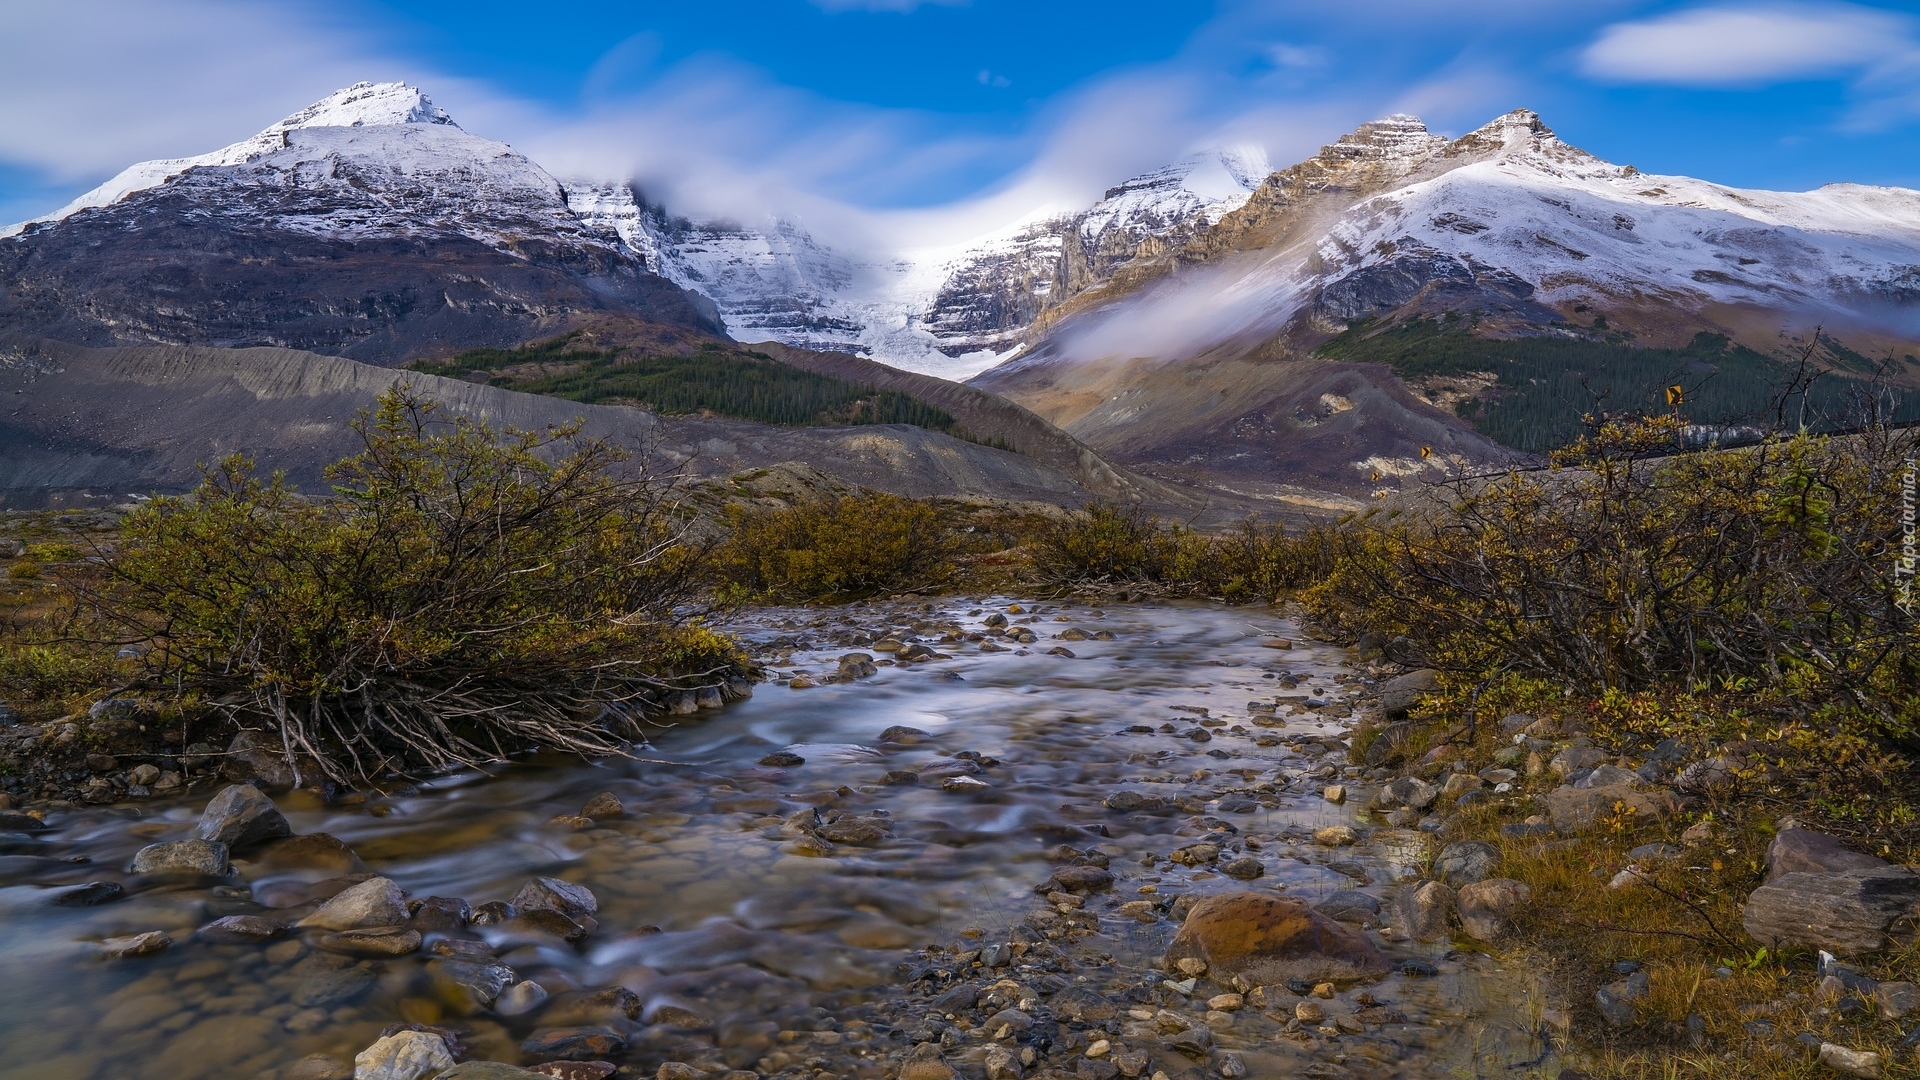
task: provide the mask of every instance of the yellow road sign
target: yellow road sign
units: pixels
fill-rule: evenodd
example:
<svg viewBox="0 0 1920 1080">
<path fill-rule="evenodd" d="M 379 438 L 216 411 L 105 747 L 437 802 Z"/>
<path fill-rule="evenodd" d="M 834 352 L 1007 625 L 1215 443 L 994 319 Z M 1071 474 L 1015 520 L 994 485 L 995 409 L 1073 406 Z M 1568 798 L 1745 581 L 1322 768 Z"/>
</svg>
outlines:
<svg viewBox="0 0 1920 1080">
<path fill-rule="evenodd" d="M 1673 385 L 1666 388 L 1666 397 L 1668 406 L 1681 406 L 1684 402 L 1684 388 L 1679 385 Z"/>
</svg>

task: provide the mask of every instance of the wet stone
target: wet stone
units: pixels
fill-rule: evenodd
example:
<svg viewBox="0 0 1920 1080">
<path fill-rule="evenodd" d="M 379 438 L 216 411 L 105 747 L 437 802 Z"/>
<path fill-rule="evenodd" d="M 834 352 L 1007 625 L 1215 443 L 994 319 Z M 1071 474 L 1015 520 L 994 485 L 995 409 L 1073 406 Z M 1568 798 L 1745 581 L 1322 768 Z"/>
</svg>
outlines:
<svg viewBox="0 0 1920 1080">
<path fill-rule="evenodd" d="M 98 943 L 101 955 L 111 959 L 128 959 L 150 956 L 165 950 L 173 944 L 171 938 L 162 931 L 151 931 L 135 935 L 107 938 Z"/>
<path fill-rule="evenodd" d="M 287 933 L 288 927 L 269 918 L 257 915 L 233 915 L 217 919 L 197 929 L 194 936 L 202 941 L 218 944 L 238 944 L 263 942 L 278 939 Z"/>
<path fill-rule="evenodd" d="M 232 871 L 225 845 L 211 841 L 192 839 L 150 845 L 142 848 L 135 854 L 131 867 L 132 872 L 138 874 L 190 874 L 211 877 L 225 877 Z"/>
<path fill-rule="evenodd" d="M 593 1060 L 619 1057 L 626 1052 L 627 1042 L 619 1033 L 608 1028 L 593 1026 L 571 1027 L 543 1029 L 535 1032 L 521 1043 L 521 1052 L 530 1057 L 547 1057 L 574 1060 Z"/>
<path fill-rule="evenodd" d="M 125 888 L 117 882 L 93 881 L 68 889 L 55 896 L 52 903 L 64 907 L 90 907 L 108 903 L 124 898 Z"/>
<path fill-rule="evenodd" d="M 292 832 L 290 825 L 271 799 L 257 788 L 246 784 L 235 784 L 224 788 L 206 805 L 196 830 L 197 838 L 225 844 L 230 851 L 241 851 L 273 839 L 291 836 Z"/>
<path fill-rule="evenodd" d="M 492 1005 L 515 980 L 515 972 L 510 966 L 493 961 L 450 958 L 430 960 L 426 966 L 427 973 L 434 983 L 440 999 L 459 1004 L 465 1012 L 474 1012 Z"/>
<path fill-rule="evenodd" d="M 1229 877 L 1242 880 L 1251 880 L 1261 877 L 1265 872 L 1264 866 L 1258 859 L 1251 857 L 1241 857 L 1220 865 L 1219 871 Z"/>
<path fill-rule="evenodd" d="M 419 1080 L 453 1067 L 454 1061 L 445 1040 L 438 1035 L 419 1031 L 400 1031 L 379 1039 L 355 1057 L 355 1080 Z"/>
<path fill-rule="evenodd" d="M 423 934 L 456 934 L 464 931 L 472 919 L 473 912 L 465 899 L 434 896 L 430 896 L 413 905 L 408 923 L 410 928 Z"/>
<path fill-rule="evenodd" d="M 788 751 L 777 751 L 768 754 L 759 759 L 758 764 L 764 766 L 770 767 L 789 768 L 798 767 L 805 764 L 805 760 L 801 755 Z"/>
<path fill-rule="evenodd" d="M 329 933 L 319 938 L 316 944 L 321 948 L 346 955 L 376 957 L 407 955 L 420 950 L 422 938 L 418 932 L 402 927 L 374 927 Z"/>
<path fill-rule="evenodd" d="M 571 919 L 598 911 L 598 904 L 592 892 L 585 887 L 551 877 L 539 877 L 528 882 L 511 899 L 510 904 L 524 915 L 534 910 L 544 910 L 556 912 Z"/>
<path fill-rule="evenodd" d="M 296 923 L 301 927 L 335 931 L 343 931 L 377 927 L 399 926 L 409 919 L 401 890 L 395 882 L 383 877 L 376 877 L 354 885 L 336 894 L 319 908 Z"/>
</svg>

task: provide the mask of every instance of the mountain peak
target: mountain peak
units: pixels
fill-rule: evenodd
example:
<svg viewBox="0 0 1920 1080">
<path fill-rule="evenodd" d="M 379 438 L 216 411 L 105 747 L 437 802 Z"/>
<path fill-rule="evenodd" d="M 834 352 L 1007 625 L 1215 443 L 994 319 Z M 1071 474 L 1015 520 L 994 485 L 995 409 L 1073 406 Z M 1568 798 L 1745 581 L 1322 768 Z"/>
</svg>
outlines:
<svg viewBox="0 0 1920 1080">
<path fill-rule="evenodd" d="M 1365 123 L 1339 139 L 1336 143 L 1323 147 L 1320 154 L 1323 159 L 1361 160 L 1378 159 L 1407 159 L 1421 156 L 1445 140 L 1430 133 L 1420 117 L 1407 114 L 1392 114 L 1383 118 Z"/>
<path fill-rule="evenodd" d="M 447 113 L 436 105 L 419 89 L 402 82 L 375 83 L 363 81 L 339 90 L 296 112 L 268 128 L 263 135 L 301 128 L 382 126 L 416 124 L 431 124 L 458 127 Z"/>
</svg>

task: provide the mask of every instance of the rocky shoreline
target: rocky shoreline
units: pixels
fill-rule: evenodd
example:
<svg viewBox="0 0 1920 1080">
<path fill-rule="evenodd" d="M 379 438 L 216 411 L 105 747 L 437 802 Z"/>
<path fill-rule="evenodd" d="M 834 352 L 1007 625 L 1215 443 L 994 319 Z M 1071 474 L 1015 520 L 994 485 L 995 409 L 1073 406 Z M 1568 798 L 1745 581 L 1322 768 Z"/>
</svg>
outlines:
<svg viewBox="0 0 1920 1080">
<path fill-rule="evenodd" d="M 1598 818 L 1624 813 L 1679 824 L 1714 763 L 1622 761 L 1562 726 L 1515 715 L 1499 721 L 1508 742 L 1485 764 L 1453 752 L 1411 756 L 1420 725 L 1405 718 L 1438 677 L 1303 641 L 1285 627 L 1235 632 L 1240 648 L 1195 647 L 1133 705 L 1036 721 L 1007 735 L 895 722 L 854 750 L 773 744 L 737 768 L 688 774 L 691 785 L 609 788 L 518 832 L 583 855 L 587 872 L 534 873 L 502 894 L 408 894 L 388 850 L 293 827 L 313 802 L 257 776 L 221 788 L 193 821 L 128 819 L 143 843 L 122 873 L 39 891 L 39 904 L 111 912 L 135 897 L 171 896 L 186 906 L 150 925 L 124 919 L 89 947 L 112 965 L 162 965 L 102 998 L 92 1022 L 113 1033 L 151 1026 L 168 1040 L 139 1075 L 280 1080 L 863 1078 L 874 1080 L 1146 1080 L 1294 1076 L 1328 1080 L 1442 1076 L 1491 1060 L 1541 1076 L 1583 1076 L 1573 1040 L 1594 1018 L 1632 1028 L 1649 980 L 1628 960 L 1589 1000 L 1567 998 L 1530 963 L 1514 922 L 1544 917 L 1527 882 L 1503 874 L 1526 846 L 1574 847 Z M 755 706 L 900 696 L 897 709 L 943 685 L 987 687 L 1003 664 L 1040 664 L 1094 686 L 1161 645 L 1088 605 L 1004 603 L 957 608 L 917 602 L 765 615 L 745 630 L 773 676 Z M 776 870 L 774 904 L 806 908 L 826 880 L 850 883 L 829 912 L 772 913 L 706 930 L 636 921 L 621 891 L 676 888 L 661 874 L 719 842 Z M 1837 897 L 1831 874 L 1893 912 L 1908 872 L 1788 828 L 1748 932 L 1793 935 L 1765 920 Z M 1033 844 L 999 875 L 1018 888 L 943 914 L 915 891 L 952 873 L 985 822 L 1016 818 Z M 1913 1008 L 1913 988 L 1833 959 L 1808 993 L 1881 1011 Z M 89 811 L 82 802 L 8 812 L 9 851 L 59 859 L 59 836 Z M 1856 1076 L 1890 1075 L 1871 1054 L 1825 1038 L 1806 1053 Z M 774 953 L 754 927 L 819 923 L 846 954 L 822 953 L 818 934 Z M 346 809 L 373 818 L 408 812 L 405 797 L 346 796 Z M 1686 828 L 1676 843 L 1634 854 L 1644 864 L 1711 843 L 1712 829 Z M 357 1038 L 352 1047 L 288 1057 L 282 1041 Z M 702 815 L 736 823 L 710 840 L 684 834 Z M 719 884 L 689 864 L 690 889 Z M 714 952 L 754 960 L 710 969 Z M 1840 956 L 1870 943 L 1830 939 Z"/>
</svg>

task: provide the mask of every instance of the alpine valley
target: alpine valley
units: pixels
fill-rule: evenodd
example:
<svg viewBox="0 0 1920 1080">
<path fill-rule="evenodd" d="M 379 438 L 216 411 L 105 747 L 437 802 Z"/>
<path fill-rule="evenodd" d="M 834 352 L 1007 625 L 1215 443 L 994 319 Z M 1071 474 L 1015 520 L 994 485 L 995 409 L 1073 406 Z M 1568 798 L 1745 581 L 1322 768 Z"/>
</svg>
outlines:
<svg viewBox="0 0 1920 1080">
<path fill-rule="evenodd" d="M 13 468 L 0 468 L 0 497 L 16 502 L 189 484 L 196 445 L 243 447 L 301 476 L 334 451 L 346 416 L 412 367 L 458 376 L 462 410 L 532 421 L 583 407 L 525 400 L 594 371 L 595 428 L 654 432 L 671 453 L 714 474 L 799 461 L 835 480 L 918 494 L 965 494 L 1066 504 L 1123 497 L 1186 516 L 1331 515 L 1424 481 L 1530 459 L 1575 436 L 1588 415 L 1659 408 L 1665 388 L 1679 384 L 1704 431 L 1723 433 L 1790 406 L 1805 423 L 1841 428 L 1866 405 L 1911 417 L 1920 398 L 1920 191 L 1835 184 L 1804 193 L 1745 191 L 1608 163 L 1562 142 L 1533 112 L 1516 111 L 1452 140 L 1403 115 L 1367 124 L 1277 172 L 1257 148 L 1209 150 L 1116 184 L 1083 211 L 1037 215 L 944 250 L 838 250 L 795 219 L 691 220 L 619 177 L 555 177 L 514 149 L 466 131 L 413 86 L 357 83 L 235 144 L 197 157 L 139 163 L 54 213 L 0 231 L 0 369 L 17 406 L 0 423 Z M 770 418 L 714 400 L 676 407 L 613 379 L 640 361 L 761 376 L 791 369 L 828 403 L 817 416 Z"/>
</svg>

